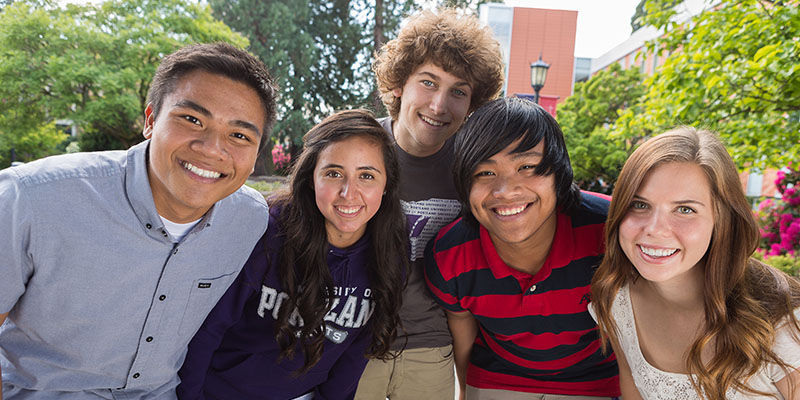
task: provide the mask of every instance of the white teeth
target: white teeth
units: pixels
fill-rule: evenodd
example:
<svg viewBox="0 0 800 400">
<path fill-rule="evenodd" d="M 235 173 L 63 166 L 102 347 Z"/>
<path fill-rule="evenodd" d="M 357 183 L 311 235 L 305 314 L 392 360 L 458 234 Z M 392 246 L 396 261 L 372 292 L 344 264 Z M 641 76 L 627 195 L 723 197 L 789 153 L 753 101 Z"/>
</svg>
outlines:
<svg viewBox="0 0 800 400">
<path fill-rule="evenodd" d="M 656 249 L 639 246 L 642 252 L 649 256 L 654 257 L 663 257 L 670 256 L 675 253 L 678 249 Z"/>
<path fill-rule="evenodd" d="M 506 216 L 518 214 L 522 212 L 526 207 L 526 205 L 516 207 L 512 208 L 497 208 L 495 209 L 498 214 L 502 216 Z"/>
<path fill-rule="evenodd" d="M 421 119 L 427 123 L 431 125 L 439 127 L 444 125 L 444 123 L 429 118 L 423 115 L 420 115 Z"/>
<path fill-rule="evenodd" d="M 186 169 L 194 173 L 195 174 L 205 178 L 210 178 L 214 179 L 219 178 L 222 174 L 218 172 L 206 170 L 197 167 L 188 162 L 184 162 L 183 165 Z"/>
<path fill-rule="evenodd" d="M 360 206 L 348 207 L 337 206 L 336 209 L 342 213 L 347 214 L 354 214 L 360 210 L 361 208 Z"/>
</svg>

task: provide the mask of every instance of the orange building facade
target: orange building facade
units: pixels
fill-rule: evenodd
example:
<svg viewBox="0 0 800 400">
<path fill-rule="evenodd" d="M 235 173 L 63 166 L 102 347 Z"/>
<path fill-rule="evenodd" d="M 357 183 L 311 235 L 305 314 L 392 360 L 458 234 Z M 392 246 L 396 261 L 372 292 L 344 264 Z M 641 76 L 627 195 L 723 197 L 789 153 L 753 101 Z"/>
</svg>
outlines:
<svg viewBox="0 0 800 400">
<path fill-rule="evenodd" d="M 544 62 L 550 64 L 545 84 L 540 93 L 540 104 L 555 117 L 557 104 L 563 101 L 573 93 L 574 55 L 578 11 L 574 11 L 516 7 L 499 4 L 486 4 L 481 7 L 481 20 L 492 29 L 501 46 L 506 65 L 506 78 L 504 89 L 504 96 L 531 97 L 534 93 L 531 84 L 530 65 L 541 57 Z"/>
</svg>

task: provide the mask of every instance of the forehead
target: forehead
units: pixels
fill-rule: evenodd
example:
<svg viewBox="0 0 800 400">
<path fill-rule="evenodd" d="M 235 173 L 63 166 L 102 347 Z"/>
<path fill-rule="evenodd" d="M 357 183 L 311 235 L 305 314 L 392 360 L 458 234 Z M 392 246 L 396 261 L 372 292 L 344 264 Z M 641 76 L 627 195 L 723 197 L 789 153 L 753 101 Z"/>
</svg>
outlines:
<svg viewBox="0 0 800 400">
<path fill-rule="evenodd" d="M 316 167 L 320 169 L 332 163 L 337 165 L 358 167 L 368 165 L 378 168 L 383 168 L 383 151 L 380 142 L 375 139 L 363 136 L 355 136 L 330 143 L 325 148 L 320 151 Z"/>
<path fill-rule="evenodd" d="M 419 65 L 412 71 L 411 75 L 425 74 L 426 75 L 431 74 L 440 79 L 448 81 L 454 84 L 472 86 L 472 82 L 465 76 L 460 76 L 453 71 L 446 70 L 445 68 L 441 67 L 430 61 L 426 61 Z"/>
<path fill-rule="evenodd" d="M 698 164 L 687 162 L 670 162 L 657 165 L 648 171 L 635 194 L 658 200 L 683 200 L 690 199 L 707 201 L 711 199 L 711 186 L 704 171 Z"/>
</svg>

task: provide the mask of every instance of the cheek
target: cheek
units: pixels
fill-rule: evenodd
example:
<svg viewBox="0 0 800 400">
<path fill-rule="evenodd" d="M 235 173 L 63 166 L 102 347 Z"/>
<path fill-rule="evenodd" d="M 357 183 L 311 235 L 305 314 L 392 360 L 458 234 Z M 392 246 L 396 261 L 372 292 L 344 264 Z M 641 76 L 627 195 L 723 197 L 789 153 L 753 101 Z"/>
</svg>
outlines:
<svg viewBox="0 0 800 400">
<path fill-rule="evenodd" d="M 365 194 L 365 200 L 370 210 L 370 217 L 374 216 L 380 208 L 382 202 L 383 196 L 384 187 L 375 187 L 377 188 L 372 188 L 367 192 Z"/>
<path fill-rule="evenodd" d="M 315 201 L 320 211 L 324 212 L 328 204 L 332 201 L 331 194 L 332 189 L 330 187 L 319 182 L 315 176 L 314 181 L 314 188 Z"/>
<path fill-rule="evenodd" d="M 473 214 L 477 214 L 480 210 L 481 203 L 487 192 L 486 188 L 480 185 L 474 184 L 470 190 L 468 199 L 470 208 Z"/>
<path fill-rule="evenodd" d="M 713 222 L 707 221 L 692 221 L 695 223 L 677 223 L 673 224 L 673 228 L 677 235 L 682 238 L 683 245 L 691 248 L 694 253 L 705 254 L 709 246 L 713 230 Z"/>
<path fill-rule="evenodd" d="M 627 254 L 629 250 L 627 249 L 633 248 L 635 241 L 637 233 L 640 229 L 637 222 L 635 218 L 625 217 L 621 222 L 619 228 L 618 238 L 620 246 Z M 631 256 L 628 254 L 629 258 Z"/>
</svg>

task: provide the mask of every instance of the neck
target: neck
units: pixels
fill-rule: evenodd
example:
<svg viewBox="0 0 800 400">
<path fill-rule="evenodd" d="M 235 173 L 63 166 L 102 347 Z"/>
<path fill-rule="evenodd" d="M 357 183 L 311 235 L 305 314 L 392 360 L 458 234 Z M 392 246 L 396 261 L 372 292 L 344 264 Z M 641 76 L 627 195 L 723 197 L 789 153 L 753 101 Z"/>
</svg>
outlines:
<svg viewBox="0 0 800 400">
<path fill-rule="evenodd" d="M 490 232 L 490 237 L 500 258 L 510 267 L 519 271 L 533 275 L 539 272 L 546 260 L 555 237 L 557 225 L 557 215 L 554 211 L 536 232 L 525 240 L 515 243 L 508 243 L 498 238 Z"/>
<path fill-rule="evenodd" d="M 666 306 L 674 310 L 703 310 L 704 300 L 703 290 L 704 280 L 703 264 L 698 264 L 682 276 L 670 280 L 665 282 L 653 282 L 642 279 L 641 283 L 647 287 L 657 301 L 661 302 Z"/>
<path fill-rule="evenodd" d="M 534 275 L 540 271 L 546 260 L 552 240 L 552 238 L 548 243 L 542 242 L 534 247 L 528 246 L 520 246 L 516 248 L 512 245 L 508 246 L 497 247 L 498 256 L 510 267 L 519 271 Z"/>
</svg>

